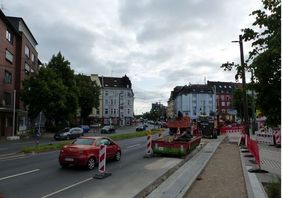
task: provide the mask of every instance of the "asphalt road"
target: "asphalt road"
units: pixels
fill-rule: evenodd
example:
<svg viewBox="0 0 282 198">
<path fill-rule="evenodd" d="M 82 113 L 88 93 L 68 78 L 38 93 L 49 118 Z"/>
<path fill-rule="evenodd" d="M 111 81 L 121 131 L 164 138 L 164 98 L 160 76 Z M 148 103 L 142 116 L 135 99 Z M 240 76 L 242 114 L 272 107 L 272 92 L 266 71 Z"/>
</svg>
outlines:
<svg viewBox="0 0 282 198">
<path fill-rule="evenodd" d="M 109 177 L 101 180 L 92 178 L 97 172 L 97 168 L 92 171 L 88 171 L 81 168 L 74 168 L 62 169 L 58 162 L 58 151 L 49 152 L 40 154 L 20 155 L 13 158 L 6 158 L 0 155 L 0 197 L 11 197 L 15 198 L 20 197 L 82 197 L 132 197 L 135 195 L 172 167 L 183 159 L 158 157 L 150 158 L 144 158 L 146 147 L 146 137 L 132 139 L 119 141 L 118 142 L 122 148 L 122 159 L 118 162 L 113 161 L 106 164 L 107 171 L 113 174 Z"/>
</svg>

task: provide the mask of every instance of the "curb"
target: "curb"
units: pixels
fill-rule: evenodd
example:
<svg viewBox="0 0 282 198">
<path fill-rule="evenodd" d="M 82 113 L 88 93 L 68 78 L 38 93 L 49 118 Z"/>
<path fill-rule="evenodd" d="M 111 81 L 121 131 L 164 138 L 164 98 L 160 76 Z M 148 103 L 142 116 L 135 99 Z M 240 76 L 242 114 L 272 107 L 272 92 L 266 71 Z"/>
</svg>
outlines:
<svg viewBox="0 0 282 198">
<path fill-rule="evenodd" d="M 199 152 L 203 147 L 204 146 L 200 144 L 196 149 L 186 156 L 183 160 L 167 171 L 162 175 L 158 177 L 155 181 L 150 184 L 137 194 L 132 198 L 144 198 L 150 194 L 153 191 L 162 183 L 177 170 L 182 166 L 189 160 Z"/>
</svg>

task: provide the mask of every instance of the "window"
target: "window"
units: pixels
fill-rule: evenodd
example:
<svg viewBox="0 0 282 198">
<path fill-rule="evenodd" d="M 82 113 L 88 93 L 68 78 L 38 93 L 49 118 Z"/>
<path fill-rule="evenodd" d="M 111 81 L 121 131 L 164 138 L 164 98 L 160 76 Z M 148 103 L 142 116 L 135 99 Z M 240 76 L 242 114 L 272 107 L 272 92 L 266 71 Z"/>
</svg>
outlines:
<svg viewBox="0 0 282 198">
<path fill-rule="evenodd" d="M 12 82 L 12 75 L 9 71 L 5 70 L 4 83 L 7 84 L 11 84 Z"/>
<path fill-rule="evenodd" d="M 114 109 L 114 115 L 116 115 L 116 109 Z"/>
<path fill-rule="evenodd" d="M 130 100 L 128 100 L 128 105 L 130 105 Z"/>
<path fill-rule="evenodd" d="M 111 115 L 113 115 L 113 109 L 111 109 Z"/>
<path fill-rule="evenodd" d="M 25 54 L 28 58 L 30 56 L 29 53 L 29 49 L 25 44 Z"/>
<path fill-rule="evenodd" d="M 108 91 L 105 91 L 105 96 L 108 96 Z"/>
<path fill-rule="evenodd" d="M 31 53 L 31 60 L 34 64 L 35 60 L 35 57 L 33 53 Z"/>
<path fill-rule="evenodd" d="M 222 102 L 221 106 L 225 106 L 225 102 Z"/>
<path fill-rule="evenodd" d="M 8 31 L 10 30 L 6 30 L 6 38 L 12 45 L 13 43 L 13 35 Z"/>
<path fill-rule="evenodd" d="M 224 95 L 222 95 L 221 98 L 221 100 L 224 100 Z"/>
<path fill-rule="evenodd" d="M 25 65 L 25 74 L 28 75 L 29 75 L 30 71 L 30 67 L 26 62 Z"/>
<path fill-rule="evenodd" d="M 105 104 L 107 105 L 108 104 L 108 100 L 106 98 L 105 100 Z"/>
<path fill-rule="evenodd" d="M 130 114 L 130 109 L 129 110 L 128 108 L 127 113 Z"/>
<path fill-rule="evenodd" d="M 5 56 L 6 60 L 7 60 L 11 63 L 13 63 L 13 54 L 9 51 L 6 49 L 6 55 Z"/>
<path fill-rule="evenodd" d="M 105 109 L 105 113 L 107 116 L 108 112 L 108 109 Z"/>
<path fill-rule="evenodd" d="M 7 106 L 11 106 L 11 93 L 7 92 L 4 92 L 4 96 L 3 101 L 4 104 L 2 105 Z"/>
</svg>

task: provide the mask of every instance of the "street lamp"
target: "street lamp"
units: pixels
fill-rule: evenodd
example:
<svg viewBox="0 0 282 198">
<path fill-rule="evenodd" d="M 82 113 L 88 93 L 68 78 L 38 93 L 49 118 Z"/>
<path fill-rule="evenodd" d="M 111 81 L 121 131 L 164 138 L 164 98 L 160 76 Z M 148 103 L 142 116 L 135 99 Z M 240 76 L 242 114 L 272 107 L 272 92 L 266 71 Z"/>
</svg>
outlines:
<svg viewBox="0 0 282 198">
<path fill-rule="evenodd" d="M 247 103 L 246 86 L 245 69 L 244 55 L 243 50 L 243 46 L 242 35 L 239 35 L 239 41 L 231 41 L 234 42 L 238 42 L 240 47 L 240 55 L 242 71 L 242 77 L 243 95 L 243 112 L 245 124 L 245 128 L 246 134 L 250 135 L 249 134 L 249 125 L 248 112 Z"/>
</svg>

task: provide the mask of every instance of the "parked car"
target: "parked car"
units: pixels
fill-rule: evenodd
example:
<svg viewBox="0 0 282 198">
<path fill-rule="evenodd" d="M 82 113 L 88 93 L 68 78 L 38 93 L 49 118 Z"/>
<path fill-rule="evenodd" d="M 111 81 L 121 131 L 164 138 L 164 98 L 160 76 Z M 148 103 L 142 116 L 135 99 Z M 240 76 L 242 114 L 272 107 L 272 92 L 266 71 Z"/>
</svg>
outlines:
<svg viewBox="0 0 282 198">
<path fill-rule="evenodd" d="M 146 130 L 146 125 L 140 125 L 136 127 L 136 131 L 142 131 Z"/>
<path fill-rule="evenodd" d="M 114 133 L 115 131 L 115 130 L 114 126 L 110 125 L 108 125 L 104 126 L 101 130 L 101 134 L 106 133 Z"/>
<path fill-rule="evenodd" d="M 91 136 L 93 137 L 83 137 L 79 138 L 72 142 L 72 144 L 64 146 L 60 151 L 59 158 L 59 162 L 62 167 L 67 167 L 70 165 L 79 166 L 84 167 L 90 170 L 91 170 L 98 164 L 99 156 L 99 148 L 101 144 L 107 145 L 106 150 L 106 155 L 107 159 L 113 159 L 117 161 L 121 160 L 121 148 L 118 144 L 108 137 L 95 137 Z"/>
<path fill-rule="evenodd" d="M 83 133 L 88 133 L 90 129 L 89 125 L 82 125 L 79 127 L 83 129 Z"/>
<path fill-rule="evenodd" d="M 72 128 L 65 128 L 62 130 L 58 132 L 54 135 L 54 139 L 57 140 L 65 140 L 74 139 L 83 135 L 83 129 L 79 127 L 76 127 Z"/>
</svg>

